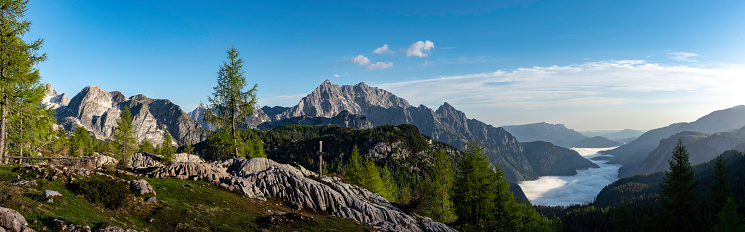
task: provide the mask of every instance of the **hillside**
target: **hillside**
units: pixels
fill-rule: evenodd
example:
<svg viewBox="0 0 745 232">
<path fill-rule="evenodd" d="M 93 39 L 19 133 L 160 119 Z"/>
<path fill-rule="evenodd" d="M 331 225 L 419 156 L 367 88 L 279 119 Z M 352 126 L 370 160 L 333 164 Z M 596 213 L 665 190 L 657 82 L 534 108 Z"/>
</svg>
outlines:
<svg viewBox="0 0 745 232">
<path fill-rule="evenodd" d="M 637 174 L 631 166 L 639 166 L 639 163 L 643 162 L 655 148 L 659 146 L 661 140 L 683 131 L 691 131 L 705 133 L 730 132 L 745 127 L 745 105 L 741 105 L 730 108 L 712 112 L 690 123 L 677 123 L 664 127 L 651 130 L 646 132 L 633 141 L 617 148 L 604 153 L 614 156 L 609 162 L 615 164 L 620 164 L 624 166 L 619 172 L 619 177 L 625 177 Z"/>
<path fill-rule="evenodd" d="M 569 176 L 577 174 L 577 169 L 598 168 L 599 166 L 584 158 L 578 153 L 576 151 L 561 147 L 554 146 L 547 142 L 537 141 L 535 142 L 521 143 L 525 147 L 524 152 L 535 171 L 542 176 Z"/>
<path fill-rule="evenodd" d="M 623 143 L 618 141 L 614 141 L 601 136 L 594 136 L 596 137 L 586 138 L 573 143 L 571 147 L 584 148 L 598 148 L 615 147 L 623 145 Z"/>
</svg>

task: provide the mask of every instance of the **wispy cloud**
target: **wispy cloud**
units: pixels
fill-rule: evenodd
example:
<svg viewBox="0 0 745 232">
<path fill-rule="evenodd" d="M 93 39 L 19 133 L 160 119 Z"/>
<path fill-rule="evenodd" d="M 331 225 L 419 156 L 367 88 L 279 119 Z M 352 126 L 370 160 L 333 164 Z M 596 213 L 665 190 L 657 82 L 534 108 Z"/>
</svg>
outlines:
<svg viewBox="0 0 745 232">
<path fill-rule="evenodd" d="M 394 51 L 391 51 L 389 48 L 388 44 L 385 44 L 381 47 L 379 47 L 374 50 L 373 53 L 378 54 L 390 53 L 394 53 Z"/>
<path fill-rule="evenodd" d="M 339 77 L 341 76 L 338 74 L 334 74 L 333 76 L 338 78 Z"/>
<path fill-rule="evenodd" d="M 708 68 L 704 67 L 673 66 L 647 63 L 640 60 L 624 60 L 620 61 L 591 62 L 578 65 L 523 68 L 512 70 L 500 70 L 493 72 L 441 77 L 421 80 L 381 84 L 378 86 L 414 102 L 436 106 L 445 101 L 457 105 L 479 107 L 503 107 L 527 109 L 573 106 L 613 106 L 637 103 L 668 101 L 684 102 L 691 101 L 702 101 L 714 99 L 745 99 L 745 94 L 740 88 L 745 85 L 745 66 L 741 65 Z"/>
<path fill-rule="evenodd" d="M 364 69 L 367 70 L 372 70 L 381 69 L 385 69 L 393 67 L 393 63 L 391 62 L 376 62 L 378 63 L 371 64 Z"/>
<path fill-rule="evenodd" d="M 691 58 L 693 58 L 699 56 L 698 54 L 689 52 L 688 52 L 668 51 L 668 57 L 673 60 L 681 62 L 693 62 L 697 60 Z"/>
<path fill-rule="evenodd" d="M 410 45 L 406 51 L 407 53 L 407 57 L 415 56 L 420 57 L 425 57 L 429 56 L 430 52 L 434 47 L 434 43 L 428 40 L 424 41 L 418 41 Z"/>
<path fill-rule="evenodd" d="M 357 56 L 351 59 L 350 60 L 351 63 L 353 63 L 357 64 L 361 66 L 367 65 L 370 61 L 369 58 L 364 56 L 360 54 L 360 55 Z"/>
</svg>

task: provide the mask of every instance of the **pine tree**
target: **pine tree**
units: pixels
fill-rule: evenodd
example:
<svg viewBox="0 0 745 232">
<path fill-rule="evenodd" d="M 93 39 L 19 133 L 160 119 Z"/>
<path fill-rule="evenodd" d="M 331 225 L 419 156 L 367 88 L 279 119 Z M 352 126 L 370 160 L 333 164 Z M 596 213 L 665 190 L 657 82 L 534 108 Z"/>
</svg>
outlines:
<svg viewBox="0 0 745 232">
<path fill-rule="evenodd" d="M 238 58 L 239 52 L 232 46 L 227 52 L 229 61 L 223 63 L 218 71 L 217 84 L 213 89 L 214 91 L 208 99 L 210 106 L 199 105 L 202 109 L 202 115 L 207 123 L 218 126 L 219 130 L 230 130 L 223 133 L 218 133 L 213 136 L 222 136 L 223 140 L 227 134 L 230 139 L 234 157 L 239 157 L 239 147 L 242 142 L 238 142 L 241 138 L 236 134 L 237 124 L 242 123 L 244 118 L 252 112 L 257 100 L 256 96 L 257 84 L 249 91 L 243 91 L 247 83 L 242 69 L 243 65 L 243 60 Z"/>
<path fill-rule="evenodd" d="M 446 223 L 452 222 L 455 218 L 451 194 L 453 183 L 454 175 L 452 170 L 451 163 L 445 152 L 442 150 L 436 154 L 434 166 L 429 176 L 431 177 L 430 192 L 427 206 L 425 210 L 429 217 L 430 217 L 434 220 Z"/>
<path fill-rule="evenodd" d="M 172 146 L 173 141 L 171 135 L 167 131 L 164 135 L 163 141 L 161 145 L 159 146 L 161 147 L 160 151 L 160 155 L 162 155 L 164 159 L 164 162 L 167 163 L 173 162 L 175 150 Z"/>
<path fill-rule="evenodd" d="M 114 140 L 118 146 L 119 157 L 120 161 L 119 164 L 121 168 L 131 168 L 131 155 L 136 148 L 137 141 L 134 137 L 134 131 L 132 125 L 132 116 L 128 107 L 124 107 L 121 114 L 113 135 Z"/>
<path fill-rule="evenodd" d="M 0 0 L 0 164 L 5 162 L 6 149 L 11 139 L 8 134 L 12 130 L 9 125 L 21 125 L 25 119 L 26 125 L 46 122 L 50 120 L 35 122 L 41 118 L 35 116 L 46 117 L 41 107 L 30 105 L 29 103 L 39 98 L 40 82 L 39 72 L 35 65 L 46 60 L 46 54 L 37 54 L 43 43 L 42 39 L 27 42 L 23 41 L 23 37 L 30 29 L 31 23 L 23 19 L 25 15 L 28 1 L 20 0 Z M 12 133 L 18 136 L 15 141 L 19 151 L 25 146 L 29 146 L 29 139 L 26 135 L 45 132 L 41 130 L 51 131 L 51 127 L 40 126 L 42 128 L 35 128 L 22 134 L 18 131 Z M 24 129 L 20 126 L 19 130 Z"/>
<path fill-rule="evenodd" d="M 664 181 L 661 185 L 662 191 L 660 201 L 662 208 L 661 217 L 662 220 L 660 224 L 665 231 L 701 231 L 702 227 L 702 222 L 696 202 L 697 201 L 696 190 L 696 182 L 692 167 L 689 161 L 689 155 L 681 140 L 679 140 L 672 154 L 672 158 L 669 162 L 670 170 L 665 173 Z"/>
</svg>

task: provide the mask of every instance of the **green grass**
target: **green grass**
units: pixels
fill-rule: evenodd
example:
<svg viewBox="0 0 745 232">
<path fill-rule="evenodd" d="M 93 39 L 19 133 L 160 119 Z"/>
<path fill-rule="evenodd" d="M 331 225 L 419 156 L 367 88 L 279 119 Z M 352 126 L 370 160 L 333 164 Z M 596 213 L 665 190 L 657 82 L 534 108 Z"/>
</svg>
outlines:
<svg viewBox="0 0 745 232">
<path fill-rule="evenodd" d="M 111 225 L 145 231 L 260 231 L 265 229 L 272 231 L 370 231 L 369 227 L 359 224 L 352 220 L 333 217 L 325 214 L 292 209 L 273 199 L 263 201 L 247 198 L 239 194 L 219 189 L 213 184 L 208 182 L 172 179 L 157 179 L 143 178 L 151 184 L 157 193 L 157 203 L 146 203 L 143 199 L 150 196 L 133 197 L 128 205 L 116 210 L 105 209 L 103 205 L 90 203 L 81 195 L 77 195 L 73 186 L 60 179 L 53 181 L 38 179 L 39 187 L 20 188 L 23 197 L 29 203 L 22 209 L 14 209 L 22 213 L 32 228 L 39 230 L 43 227 L 51 227 L 53 219 L 58 218 L 77 225 L 86 225 L 96 228 Z M 23 173 L 23 169 L 10 166 L 2 166 L 0 172 L 0 187 L 8 188 L 7 183 L 17 180 L 17 176 Z M 52 203 L 47 203 L 40 198 L 44 190 L 55 190 L 62 194 L 63 198 Z M 21 179 L 35 179 L 36 173 L 24 174 Z M 40 223 L 31 224 L 35 220 Z M 273 224 L 271 218 L 276 219 Z"/>
</svg>

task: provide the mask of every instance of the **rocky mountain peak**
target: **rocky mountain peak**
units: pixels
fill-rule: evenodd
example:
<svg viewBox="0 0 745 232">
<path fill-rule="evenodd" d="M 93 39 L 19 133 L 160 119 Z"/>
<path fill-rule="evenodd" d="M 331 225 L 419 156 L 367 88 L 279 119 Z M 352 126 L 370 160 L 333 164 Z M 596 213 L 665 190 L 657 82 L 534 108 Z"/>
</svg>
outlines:
<svg viewBox="0 0 745 232">
<path fill-rule="evenodd" d="M 46 89 L 44 98 L 42 99 L 42 103 L 46 108 L 51 109 L 56 109 L 60 107 L 61 106 L 66 106 L 68 105 L 70 101 L 64 93 L 63 94 L 59 94 L 56 90 L 51 84 L 47 84 L 45 87 Z"/>
</svg>

